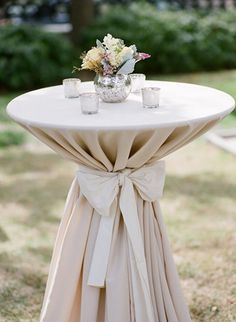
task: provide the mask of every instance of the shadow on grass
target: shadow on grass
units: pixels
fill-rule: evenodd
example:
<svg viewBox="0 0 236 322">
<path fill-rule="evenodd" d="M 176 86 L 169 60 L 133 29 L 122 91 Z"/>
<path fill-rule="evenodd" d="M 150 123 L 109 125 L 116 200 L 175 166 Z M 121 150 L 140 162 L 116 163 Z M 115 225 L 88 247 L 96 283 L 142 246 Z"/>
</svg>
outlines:
<svg viewBox="0 0 236 322">
<path fill-rule="evenodd" d="M 8 236 L 4 229 L 0 226 L 0 242 L 5 242 L 9 240 Z"/>
<path fill-rule="evenodd" d="M 52 249 L 51 247 L 47 247 L 40 246 L 36 247 L 28 247 L 27 251 L 28 250 L 33 256 L 39 257 L 38 258 L 43 260 L 46 264 L 49 263 L 52 255 Z"/>
</svg>

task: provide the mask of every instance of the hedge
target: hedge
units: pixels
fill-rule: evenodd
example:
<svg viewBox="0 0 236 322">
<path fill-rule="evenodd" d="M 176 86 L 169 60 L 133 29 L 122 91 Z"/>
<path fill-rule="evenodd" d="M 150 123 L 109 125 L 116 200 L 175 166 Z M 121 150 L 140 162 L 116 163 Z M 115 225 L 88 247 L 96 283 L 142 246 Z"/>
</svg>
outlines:
<svg viewBox="0 0 236 322">
<path fill-rule="evenodd" d="M 4 131 L 0 131 L 0 149 L 3 148 L 14 145 L 20 145 L 24 143 L 25 139 L 25 134 L 21 132 L 12 130 L 6 130 Z"/>
<path fill-rule="evenodd" d="M 71 77 L 71 73 L 73 65 L 74 53 L 73 49 L 69 41 L 62 36 L 46 32 L 35 28 L 31 26 L 16 26 L 9 25 L 5 26 L 0 26 L 0 86 L 3 87 L 13 89 L 24 89 L 50 85 L 60 82 L 62 78 Z"/>
<path fill-rule="evenodd" d="M 127 7 L 119 6 L 113 7 L 97 19 L 93 25 L 83 31 L 82 38 L 82 49 L 86 50 L 94 44 L 96 38 L 102 39 L 108 32 L 116 37 L 124 39 L 127 44 L 136 44 L 139 51 L 151 53 L 152 59 L 143 63 L 137 64 L 137 71 L 148 73 L 165 73 L 192 72 L 204 70 L 214 70 L 236 68 L 236 10 L 214 12 L 204 15 L 195 11 L 159 11 L 152 5 L 140 3 L 135 3 Z"/>
<path fill-rule="evenodd" d="M 236 10 L 226 11 L 216 11 L 205 15 L 195 11 L 158 11 L 153 5 L 142 3 L 134 3 L 128 6 L 113 6 L 97 18 L 93 25 L 83 31 L 81 37 L 81 51 L 87 50 L 95 44 L 96 38 L 102 39 L 108 33 L 125 40 L 127 44 L 136 44 L 139 51 L 151 53 L 152 58 L 142 63 L 137 64 L 136 71 L 150 74 L 188 72 L 236 68 Z M 71 77 L 72 65 L 79 65 L 79 50 L 75 55 L 75 49 L 64 36 L 50 33 L 28 26 L 12 26 L 0 26 L 0 87 L 5 87 L 11 89 L 28 89 L 60 83 L 62 78 Z"/>
</svg>

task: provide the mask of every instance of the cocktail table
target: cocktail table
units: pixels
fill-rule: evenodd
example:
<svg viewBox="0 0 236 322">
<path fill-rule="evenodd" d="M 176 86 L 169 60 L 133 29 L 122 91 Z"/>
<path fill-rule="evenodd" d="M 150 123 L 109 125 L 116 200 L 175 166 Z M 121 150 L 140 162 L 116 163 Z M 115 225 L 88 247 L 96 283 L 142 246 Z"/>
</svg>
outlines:
<svg viewBox="0 0 236 322">
<path fill-rule="evenodd" d="M 163 158 L 203 134 L 233 110 L 235 102 L 228 94 L 206 87 L 181 83 L 146 81 L 146 86 L 157 86 L 161 88 L 161 106 L 157 109 L 143 109 L 140 94 L 131 94 L 125 102 L 109 104 L 101 102 L 99 115 L 81 115 L 79 99 L 64 99 L 62 86 L 44 88 L 21 95 L 10 102 L 7 111 L 13 119 L 59 154 L 78 164 L 78 170 L 70 188 L 53 253 L 40 321 L 45 322 L 191 322 L 190 316 L 184 300 L 164 225 L 159 204 L 163 189 L 165 175 Z M 93 90 L 93 83 L 87 82 L 81 84 L 81 91 Z"/>
</svg>

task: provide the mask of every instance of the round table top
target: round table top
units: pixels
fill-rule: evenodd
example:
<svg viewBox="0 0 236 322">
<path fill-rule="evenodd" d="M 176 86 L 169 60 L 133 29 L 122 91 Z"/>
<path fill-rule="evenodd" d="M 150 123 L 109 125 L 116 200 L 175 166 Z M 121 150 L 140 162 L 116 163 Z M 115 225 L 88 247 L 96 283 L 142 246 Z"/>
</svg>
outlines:
<svg viewBox="0 0 236 322">
<path fill-rule="evenodd" d="M 26 93 L 15 98 L 8 104 L 7 111 L 10 116 L 16 121 L 22 124 L 43 128 L 82 130 L 127 130 L 159 128 L 174 126 L 180 126 L 198 122 L 209 121 L 223 117 L 231 112 L 235 105 L 234 99 L 229 95 L 221 91 L 208 87 L 183 83 L 155 81 L 146 81 L 145 86 L 156 86 L 161 88 L 161 92 L 160 107 L 156 109 L 147 109 L 142 107 L 142 99 L 141 94 L 135 94 L 131 93 L 125 102 L 119 103 L 105 103 L 100 101 L 99 113 L 92 115 L 85 115 L 81 113 L 79 98 L 69 99 L 64 98 L 63 86 L 58 86 L 44 88 Z M 81 92 L 94 90 L 94 86 L 92 82 L 83 82 L 81 85 Z"/>
</svg>

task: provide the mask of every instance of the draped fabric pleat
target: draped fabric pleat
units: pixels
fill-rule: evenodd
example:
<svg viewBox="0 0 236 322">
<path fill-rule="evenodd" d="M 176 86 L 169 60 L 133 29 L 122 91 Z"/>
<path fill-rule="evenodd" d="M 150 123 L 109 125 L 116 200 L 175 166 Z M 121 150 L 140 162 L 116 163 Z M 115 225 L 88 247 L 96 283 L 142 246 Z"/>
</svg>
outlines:
<svg viewBox="0 0 236 322">
<path fill-rule="evenodd" d="M 137 273 L 131 245 L 119 206 L 117 206 L 106 278 L 104 289 L 88 285 L 88 276 L 101 217 L 92 207 L 81 193 L 79 182 L 76 176 L 69 192 L 54 248 L 40 322 L 149 322 L 147 314 L 143 306 L 144 300 L 142 290 L 138 282 L 132 278 Z M 137 169 L 161 159 L 165 156 L 181 147 L 205 132 L 219 120 L 210 122 L 198 123 L 175 128 L 167 128 L 137 131 L 79 131 L 39 128 L 23 125 L 34 135 L 64 157 L 81 165 L 98 170 L 110 172 L 119 171 L 126 168 Z M 191 322 L 190 316 L 181 289 L 178 276 L 172 255 L 160 208 L 159 201 L 152 202 L 144 201 L 135 189 L 135 195 L 147 266 L 149 284 L 154 315 L 156 322 Z"/>
</svg>

